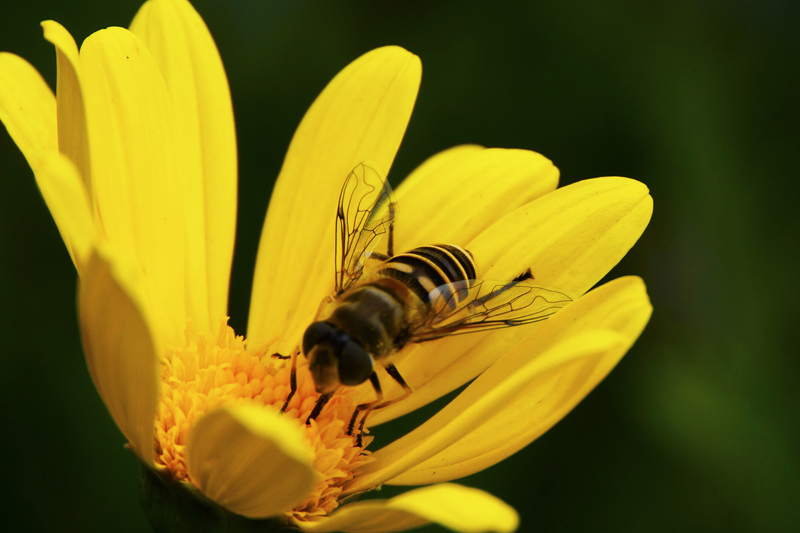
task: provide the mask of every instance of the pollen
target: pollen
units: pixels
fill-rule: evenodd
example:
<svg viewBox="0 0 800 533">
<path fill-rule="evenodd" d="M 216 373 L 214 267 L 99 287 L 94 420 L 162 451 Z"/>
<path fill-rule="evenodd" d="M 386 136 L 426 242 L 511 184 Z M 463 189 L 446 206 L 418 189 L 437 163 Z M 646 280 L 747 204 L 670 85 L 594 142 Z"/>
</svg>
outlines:
<svg viewBox="0 0 800 533">
<path fill-rule="evenodd" d="M 252 351 L 246 349 L 244 337 L 236 335 L 225 319 L 221 320 L 216 336 L 197 332 L 191 322 L 187 322 L 184 346 L 170 348 L 161 362 L 161 388 L 155 428 L 156 464 L 164 469 L 174 481 L 194 484 L 186 466 L 185 443 L 194 423 L 207 413 L 231 403 L 248 402 L 277 412 L 281 409 L 290 391 L 290 363 L 272 358 L 269 343 Z M 286 514 L 299 521 L 326 515 L 335 509 L 344 484 L 354 476 L 353 471 L 371 460 L 365 448 L 372 439 L 365 436 L 362 447 L 357 446 L 356 438 L 346 434 L 347 426 L 359 399 L 354 389 L 346 388 L 337 392 L 314 421 L 305 423 L 318 397 L 303 357 L 299 355 L 297 373 L 298 388 L 283 416 L 296 421 L 303 430 L 314 453 L 314 467 L 320 474 L 318 483 L 307 499 Z"/>
</svg>

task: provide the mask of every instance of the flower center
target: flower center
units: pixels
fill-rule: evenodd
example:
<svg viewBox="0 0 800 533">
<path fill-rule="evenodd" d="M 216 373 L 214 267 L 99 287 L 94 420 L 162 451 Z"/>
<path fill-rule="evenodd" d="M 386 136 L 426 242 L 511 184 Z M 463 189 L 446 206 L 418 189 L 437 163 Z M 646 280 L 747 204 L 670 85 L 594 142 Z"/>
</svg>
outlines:
<svg viewBox="0 0 800 533">
<path fill-rule="evenodd" d="M 290 391 L 290 363 L 273 359 L 268 344 L 251 351 L 246 351 L 244 337 L 236 336 L 225 320 L 221 320 L 219 330 L 215 336 L 194 331 L 191 321 L 187 323 L 184 346 L 170 348 L 161 364 L 161 388 L 156 423 L 156 464 L 164 467 L 175 481 L 194 483 L 186 467 L 185 444 L 193 424 L 205 414 L 232 402 L 248 402 L 277 411 L 281 409 Z M 358 401 L 354 389 L 345 388 L 335 395 L 311 424 L 304 424 L 318 397 L 307 369 L 307 363 L 302 356 L 298 359 L 297 390 L 283 416 L 296 421 L 302 427 L 315 454 L 314 468 L 322 475 L 312 493 L 300 504 L 287 514 L 301 520 L 330 513 L 336 508 L 343 484 L 353 477 L 353 471 L 370 460 L 367 452 L 357 446 L 355 437 L 344 434 Z M 372 438 L 365 437 L 364 448 Z"/>
</svg>

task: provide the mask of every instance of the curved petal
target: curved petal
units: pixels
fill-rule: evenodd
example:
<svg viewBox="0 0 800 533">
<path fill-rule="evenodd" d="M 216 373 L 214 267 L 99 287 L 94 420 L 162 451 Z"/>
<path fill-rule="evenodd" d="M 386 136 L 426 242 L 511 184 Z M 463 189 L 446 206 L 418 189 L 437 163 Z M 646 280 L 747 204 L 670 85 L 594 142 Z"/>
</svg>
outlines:
<svg viewBox="0 0 800 533">
<path fill-rule="evenodd" d="M 405 436 L 373 454 L 373 460 L 346 488 L 344 494 L 355 493 L 391 480 L 445 450 L 470 434 L 508 406 L 513 404 L 537 385 L 557 383 L 561 377 L 575 375 L 574 369 L 585 364 L 592 366 L 608 351 L 621 349 L 628 339 L 618 333 L 605 329 L 595 329 L 574 337 L 529 362 L 517 372 L 509 376 L 477 398 L 471 394 L 461 395 L 424 424 Z"/>
<path fill-rule="evenodd" d="M 175 137 L 175 122 L 170 98 L 159 70 L 144 44 L 130 32 L 121 28 L 110 28 L 94 33 L 86 39 L 81 49 L 81 80 L 85 101 L 90 138 L 95 200 L 106 238 L 138 267 L 147 305 L 166 342 L 180 343 L 185 326 L 184 237 L 183 196 L 186 186 Z"/>
<path fill-rule="evenodd" d="M 463 145 L 457 145 L 439 152 L 428 158 L 403 179 L 397 190 L 398 195 L 405 194 L 404 189 L 412 190 L 419 186 L 423 186 L 430 178 L 438 173 L 447 169 L 465 156 L 486 150 L 484 146 L 473 144 L 465 144 Z"/>
<path fill-rule="evenodd" d="M 468 244 L 485 279 L 510 280 L 530 268 L 537 284 L 557 288 L 569 294 L 582 295 L 612 269 L 641 236 L 652 215 L 653 203 L 646 185 L 632 179 L 616 177 L 607 177 L 581 181 L 559 189 L 508 214 Z"/>
<path fill-rule="evenodd" d="M 52 152 L 43 156 L 41 165 L 36 173 L 37 184 L 54 219 L 64 241 L 77 267 L 79 274 L 83 274 L 91 249 L 97 238 L 87 194 L 76 167 L 70 159 L 58 152 Z"/>
<path fill-rule="evenodd" d="M 298 525 L 308 532 L 321 533 L 340 531 L 351 533 L 385 533 L 410 529 L 431 523 L 435 523 L 457 532 L 470 533 L 496 532 L 509 533 L 517 529 L 519 520 L 515 510 L 497 498 L 483 491 L 454 484 L 439 484 L 413 490 L 388 500 L 373 500 L 349 504 L 333 513 L 331 517 L 315 522 L 299 522 Z"/>
<path fill-rule="evenodd" d="M 184 156 L 183 161 L 189 177 L 184 197 L 187 226 L 186 245 L 187 314 L 193 318 L 199 330 L 210 331 L 213 323 L 226 316 L 229 280 L 233 254 L 237 196 L 237 157 L 233 113 L 229 87 L 219 52 L 203 20 L 190 3 L 184 0 L 151 0 L 143 5 L 131 25 L 131 31 L 142 39 L 153 55 L 165 79 L 175 111 L 178 148 Z"/>
<path fill-rule="evenodd" d="M 502 407 L 464 438 L 389 482 L 391 484 L 414 485 L 445 481 L 465 476 L 487 468 L 518 451 L 540 436 L 568 413 L 609 373 L 642 332 L 652 311 L 643 283 L 639 278 L 631 277 L 613 281 L 589 293 L 576 304 L 565 309 L 551 327 L 540 330 L 534 338 L 526 338 L 470 385 L 458 400 L 467 405 L 502 385 L 508 377 L 524 371 L 526 363 L 546 350 L 569 350 L 572 340 L 593 329 L 599 328 L 619 333 L 627 340 L 620 345 L 609 345 L 605 351 L 598 350 L 598 356 L 581 360 L 565 368 L 557 374 L 532 376 L 524 394 Z"/>
<path fill-rule="evenodd" d="M 280 351 L 291 351 L 323 298 L 332 292 L 334 265 L 334 222 L 338 197 L 346 177 L 356 165 L 366 160 L 374 161 L 381 170 L 388 172 L 408 123 L 420 82 L 421 66 L 416 56 L 399 47 L 386 47 L 369 52 L 349 65 L 332 80 L 307 112 L 294 136 L 273 192 L 260 243 L 256 267 L 247 336 L 252 346 L 256 346 L 279 332 L 282 336 L 276 347 Z"/>
<path fill-rule="evenodd" d="M 573 296 L 582 294 L 607 273 L 633 245 L 645 229 L 652 212 L 652 200 L 645 185 L 632 179 L 611 177 L 587 180 L 561 188 L 511 212 L 470 242 L 467 247 L 473 254 L 483 279 L 494 280 L 511 280 L 530 267 L 537 285 L 555 288 Z M 546 323 L 539 323 L 524 327 L 500 330 L 484 335 L 476 334 L 444 339 L 423 345 L 412 351 L 397 364 L 398 369 L 415 391 L 411 396 L 370 416 L 372 426 L 393 419 L 426 404 L 468 382 L 489 367 L 513 345 L 527 335 L 532 335 Z M 390 384 L 386 396 L 392 398 L 398 391 Z"/>
<path fill-rule="evenodd" d="M 154 424 L 157 406 L 158 383 L 157 372 L 159 356 L 151 327 L 142 304 L 134 272 L 126 271 L 127 264 L 109 253 L 95 250 L 90 256 L 79 282 L 78 303 L 82 340 L 89 370 L 95 386 L 117 425 L 128 440 L 135 452 L 147 464 L 153 467 L 154 443 Z"/>
<path fill-rule="evenodd" d="M 493 364 L 509 349 L 523 338 L 537 329 L 542 324 L 536 323 L 526 326 L 504 329 L 486 333 L 475 333 L 444 338 L 436 341 L 412 347 L 404 358 L 395 364 L 399 372 L 415 392 L 406 398 L 370 414 L 369 423 L 370 427 L 384 423 L 424 406 L 463 385 L 479 375 Z M 398 398 L 403 392 L 400 386 L 388 379 L 382 381 L 386 398 Z"/>
<path fill-rule="evenodd" d="M 44 153 L 58 150 L 56 107 L 55 97 L 45 81 L 34 67 L 21 57 L 5 52 L 0 52 L 0 119 L 8 130 L 9 134 L 21 151 L 28 163 L 35 172 L 41 163 L 41 158 Z"/>
<path fill-rule="evenodd" d="M 193 481 L 206 495 L 225 508 L 249 518 L 264 518 L 278 515 L 300 503 L 313 489 L 318 473 L 312 468 L 313 452 L 300 429 L 280 415 L 267 409 L 250 404 L 231 405 L 206 415 L 196 422 L 188 435 L 186 449 L 187 468 Z"/>
<path fill-rule="evenodd" d="M 57 88 L 58 140 L 59 150 L 72 160 L 77 167 L 87 192 L 92 191 L 91 168 L 88 134 L 84 102 L 80 79 L 80 60 L 78 48 L 71 34 L 60 24 L 54 21 L 43 21 L 44 38 L 55 46 L 57 55 Z"/>
<path fill-rule="evenodd" d="M 20 57 L 7 53 L 0 53 L 0 116 L 11 136 L 22 152 L 34 172 L 39 187 L 76 267 L 85 259 L 94 236 L 86 193 L 73 166 L 58 157 L 56 100 L 46 83 L 32 66 Z"/>
<path fill-rule="evenodd" d="M 524 150 L 491 148 L 482 150 L 470 145 L 449 150 L 426 161 L 405 180 L 397 190 L 398 209 L 395 219 L 395 233 L 396 251 L 401 252 L 422 245 L 438 243 L 465 245 L 497 220 L 499 216 L 554 190 L 558 184 L 559 172 L 550 160 L 537 153 Z"/>
</svg>

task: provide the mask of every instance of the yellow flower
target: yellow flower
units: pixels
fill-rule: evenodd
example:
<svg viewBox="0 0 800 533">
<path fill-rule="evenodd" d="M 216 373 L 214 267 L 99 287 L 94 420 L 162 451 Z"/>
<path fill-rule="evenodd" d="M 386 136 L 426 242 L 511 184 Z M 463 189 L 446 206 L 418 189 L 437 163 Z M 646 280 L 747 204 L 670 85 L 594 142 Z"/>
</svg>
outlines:
<svg viewBox="0 0 800 533">
<path fill-rule="evenodd" d="M 334 215 L 340 187 L 351 168 L 368 159 L 388 171 L 407 125 L 420 82 L 419 58 L 398 47 L 384 47 L 362 56 L 336 76 L 306 114 L 293 139 L 273 193 L 260 244 L 246 341 L 227 326 L 226 310 L 236 213 L 236 153 L 233 117 L 227 82 L 216 47 L 201 18 L 185 0 L 152 0 L 144 5 L 128 30 L 113 27 L 90 35 L 79 50 L 69 33 L 54 21 L 43 22 L 45 36 L 57 49 L 58 80 L 56 97 L 33 67 L 16 55 L 0 53 L 0 117 L 29 163 L 78 271 L 80 324 L 89 370 L 101 397 L 138 458 L 164 478 L 193 488 L 225 509 L 250 518 L 283 517 L 308 531 L 396 531 L 435 521 L 457 531 L 513 531 L 518 523 L 515 511 L 485 492 L 444 482 L 482 470 L 521 449 L 565 416 L 616 364 L 642 331 L 652 311 L 640 278 L 620 278 L 588 292 L 638 240 L 652 214 L 652 201 L 644 184 L 623 177 L 588 180 L 556 190 L 559 173 L 548 159 L 529 151 L 460 146 L 434 156 L 412 173 L 397 190 L 396 248 L 402 250 L 436 242 L 454 243 L 470 250 L 484 279 L 510 280 L 530 267 L 537 282 L 581 297 L 547 321 L 527 326 L 443 339 L 418 346 L 397 364 L 414 394 L 370 416 L 371 429 L 475 380 L 452 402 L 424 424 L 388 446 L 370 453 L 344 432 L 355 405 L 372 394 L 369 384 L 341 389 L 313 423 L 303 424 L 317 397 L 302 358 L 298 370 L 299 389 L 284 415 L 278 412 L 289 391 L 289 370 L 269 354 L 294 350 L 322 299 L 333 291 Z M 384 484 L 431 485 L 394 498 L 342 504 L 343 499 Z M 399 395 L 399 387 L 387 384 L 387 397 Z"/>
</svg>

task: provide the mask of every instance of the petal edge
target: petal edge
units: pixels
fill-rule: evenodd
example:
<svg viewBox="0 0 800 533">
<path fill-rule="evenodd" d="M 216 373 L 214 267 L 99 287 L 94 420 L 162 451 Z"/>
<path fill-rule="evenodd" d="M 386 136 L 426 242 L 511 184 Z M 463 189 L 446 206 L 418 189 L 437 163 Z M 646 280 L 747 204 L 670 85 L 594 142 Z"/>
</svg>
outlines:
<svg viewBox="0 0 800 533">
<path fill-rule="evenodd" d="M 186 459 L 188 471 L 203 493 L 227 509 L 250 518 L 265 518 L 279 515 L 301 502 L 313 489 L 318 474 L 312 467 L 313 453 L 299 428 L 281 416 L 265 408 L 249 404 L 230 405 L 207 414 L 195 423 L 187 439 Z"/>
<path fill-rule="evenodd" d="M 151 328 L 138 294 L 137 285 L 132 273 L 125 270 L 125 263 L 111 257 L 108 251 L 95 250 L 88 259 L 84 274 L 79 280 L 78 301 L 82 339 L 90 374 L 100 395 L 116 423 L 141 459 L 152 467 L 154 463 L 154 427 L 157 405 L 158 386 L 157 369 L 158 355 Z"/>
<path fill-rule="evenodd" d="M 388 500 L 372 500 L 345 505 L 327 518 L 318 522 L 301 522 L 297 524 L 310 533 L 325 533 L 335 531 L 343 531 L 347 533 L 387 533 L 406 530 L 433 522 L 458 532 L 467 533 L 510 533 L 517 529 L 519 520 L 515 510 L 497 498 L 483 491 L 454 484 L 440 484 L 412 490 Z"/>
</svg>

